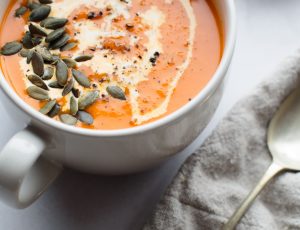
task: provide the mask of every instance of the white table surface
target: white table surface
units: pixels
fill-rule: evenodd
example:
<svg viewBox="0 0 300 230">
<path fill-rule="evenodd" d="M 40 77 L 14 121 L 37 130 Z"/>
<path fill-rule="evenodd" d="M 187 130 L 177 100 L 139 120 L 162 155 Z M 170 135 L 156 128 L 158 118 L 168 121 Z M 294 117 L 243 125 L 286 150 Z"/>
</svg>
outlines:
<svg viewBox="0 0 300 230">
<path fill-rule="evenodd" d="M 199 146 L 235 102 L 248 93 L 261 81 L 272 73 L 286 56 L 293 54 L 300 45 L 300 0 L 236 0 L 238 15 L 238 38 L 236 50 L 228 83 L 224 97 L 214 118 L 203 134 L 199 136 L 195 142 L 177 157 L 154 171 L 136 175 L 117 177 L 95 176 L 87 175 L 68 170 L 66 170 L 54 185 L 47 191 L 45 195 L 32 206 L 25 210 L 14 210 L 0 204 L 0 229 L 7 230 L 126 230 L 139 230 L 161 196 L 164 190 L 175 174 L 183 160 L 198 146 Z M 1 120 L 0 137 L 0 149 L 15 131 L 20 129 L 20 124 L 16 121 L 11 120 L 0 102 L 0 116 Z M 4 95 L 0 94 L 0 99 Z"/>
</svg>

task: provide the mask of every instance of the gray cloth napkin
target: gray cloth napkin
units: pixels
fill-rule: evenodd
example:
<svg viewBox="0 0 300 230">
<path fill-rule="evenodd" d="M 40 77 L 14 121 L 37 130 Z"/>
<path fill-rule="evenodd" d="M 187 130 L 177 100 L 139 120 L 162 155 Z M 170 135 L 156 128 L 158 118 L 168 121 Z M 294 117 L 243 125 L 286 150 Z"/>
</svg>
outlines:
<svg viewBox="0 0 300 230">
<path fill-rule="evenodd" d="M 144 230 L 200 230 L 218 230 L 224 224 L 259 180 L 271 163 L 271 157 L 266 143 L 268 123 L 284 99 L 297 87 L 300 76 L 300 52 L 298 54 L 284 62 L 281 69 L 272 75 L 271 78 L 256 88 L 254 93 L 237 104 L 206 141 L 184 164 L 157 207 L 153 215 L 144 228 Z M 300 173 L 287 172 L 278 177 L 269 184 L 257 199 L 240 223 L 237 229 L 268 229 L 273 230 L 290 229 L 300 229 Z M 228 82 L 229 85 L 235 82 Z"/>
</svg>

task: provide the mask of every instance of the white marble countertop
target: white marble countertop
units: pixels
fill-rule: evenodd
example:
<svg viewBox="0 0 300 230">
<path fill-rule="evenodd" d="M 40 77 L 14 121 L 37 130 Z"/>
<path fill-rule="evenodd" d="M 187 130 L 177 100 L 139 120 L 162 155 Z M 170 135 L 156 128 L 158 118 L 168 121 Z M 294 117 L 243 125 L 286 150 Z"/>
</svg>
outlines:
<svg viewBox="0 0 300 230">
<path fill-rule="evenodd" d="M 118 177 L 92 176 L 66 170 L 54 185 L 47 191 L 45 195 L 32 206 L 25 210 L 14 210 L 0 204 L 0 229 L 13 230 L 83 230 L 97 230 L 101 229 L 126 230 L 140 229 L 143 224 L 181 164 L 184 158 L 202 143 L 205 138 L 237 100 L 244 96 L 255 86 L 274 71 L 283 59 L 297 50 L 300 45 L 300 0 L 236 0 L 238 15 L 238 38 L 236 50 L 228 83 L 224 97 L 213 120 L 202 135 L 189 147 L 177 157 L 159 168 L 153 171 L 137 175 Z M 18 121 L 12 121 L 0 102 L 0 116 L 1 120 L 0 139 L 0 149 L 13 133 L 20 128 Z M 0 92 L 0 101 L 2 96 Z"/>
</svg>

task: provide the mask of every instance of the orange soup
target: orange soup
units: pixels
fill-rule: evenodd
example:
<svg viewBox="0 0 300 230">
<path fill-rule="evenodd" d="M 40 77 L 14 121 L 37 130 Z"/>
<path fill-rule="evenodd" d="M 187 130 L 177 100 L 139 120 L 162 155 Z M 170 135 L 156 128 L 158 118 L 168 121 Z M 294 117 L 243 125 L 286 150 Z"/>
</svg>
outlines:
<svg viewBox="0 0 300 230">
<path fill-rule="evenodd" d="M 84 128 L 105 130 L 129 128 L 154 121 L 175 111 L 190 101 L 204 88 L 215 72 L 222 56 L 222 35 L 219 21 L 213 6 L 208 0 L 44 0 L 13 0 L 7 10 L 0 30 L 1 60 L 1 67 L 6 79 L 18 95 L 33 108 L 50 117 L 66 124 Z"/>
</svg>

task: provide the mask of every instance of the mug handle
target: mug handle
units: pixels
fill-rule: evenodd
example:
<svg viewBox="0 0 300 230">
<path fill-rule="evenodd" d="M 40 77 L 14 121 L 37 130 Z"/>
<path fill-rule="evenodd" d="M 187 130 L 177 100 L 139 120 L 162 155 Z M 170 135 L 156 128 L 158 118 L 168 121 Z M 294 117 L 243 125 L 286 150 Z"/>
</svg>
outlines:
<svg viewBox="0 0 300 230">
<path fill-rule="evenodd" d="M 26 128 L 13 136 L 0 153 L 0 199 L 2 200 L 8 205 L 15 208 L 22 209 L 27 207 L 33 203 L 38 197 L 44 193 L 48 186 L 55 180 L 62 170 L 61 166 L 42 157 L 41 156 L 46 147 L 46 143 L 30 129 Z"/>
</svg>

